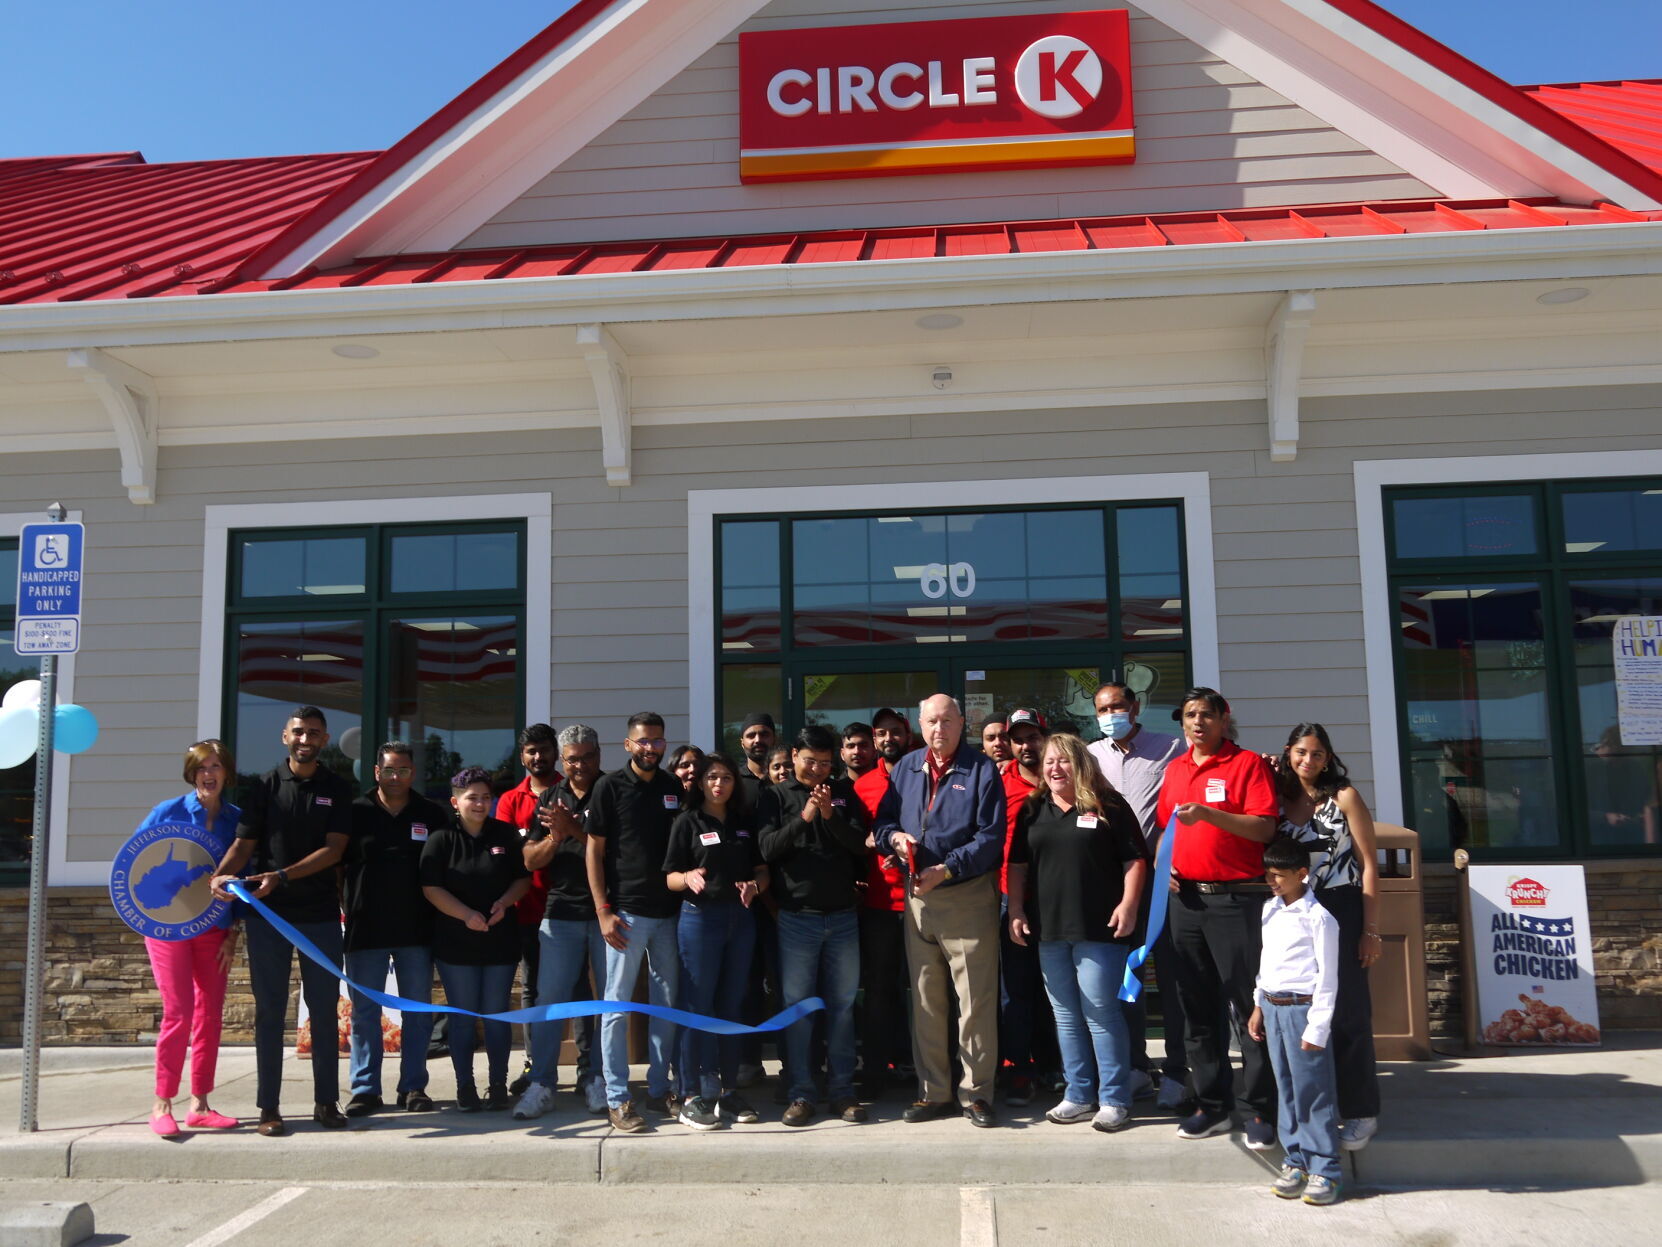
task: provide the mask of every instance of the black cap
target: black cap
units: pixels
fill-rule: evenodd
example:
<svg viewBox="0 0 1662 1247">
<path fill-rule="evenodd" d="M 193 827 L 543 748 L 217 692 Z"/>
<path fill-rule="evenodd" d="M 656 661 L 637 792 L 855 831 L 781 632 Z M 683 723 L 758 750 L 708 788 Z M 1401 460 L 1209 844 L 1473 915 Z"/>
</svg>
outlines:
<svg viewBox="0 0 1662 1247">
<path fill-rule="evenodd" d="M 764 726 L 770 731 L 777 733 L 776 724 L 771 715 L 765 712 L 753 712 L 745 718 L 740 728 L 740 733 L 754 726 Z"/>
<path fill-rule="evenodd" d="M 871 719 L 871 724 L 874 730 L 880 722 L 886 718 L 891 718 L 896 720 L 909 731 L 911 726 L 905 715 L 892 707 L 883 707 L 876 710 Z"/>
</svg>

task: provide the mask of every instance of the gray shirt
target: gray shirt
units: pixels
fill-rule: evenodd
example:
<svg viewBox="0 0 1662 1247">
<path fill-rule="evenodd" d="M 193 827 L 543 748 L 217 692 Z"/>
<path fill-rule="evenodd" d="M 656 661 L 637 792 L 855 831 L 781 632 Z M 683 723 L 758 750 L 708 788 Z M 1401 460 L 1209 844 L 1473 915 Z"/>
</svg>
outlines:
<svg viewBox="0 0 1662 1247">
<path fill-rule="evenodd" d="M 1165 770 L 1169 761 L 1184 750 L 1182 738 L 1151 730 L 1139 724 L 1123 750 L 1112 739 L 1105 738 L 1089 745 L 1087 750 L 1096 760 L 1105 777 L 1129 804 L 1137 817 L 1151 853 L 1155 851 L 1163 828 L 1156 826 L 1156 810 Z"/>
</svg>

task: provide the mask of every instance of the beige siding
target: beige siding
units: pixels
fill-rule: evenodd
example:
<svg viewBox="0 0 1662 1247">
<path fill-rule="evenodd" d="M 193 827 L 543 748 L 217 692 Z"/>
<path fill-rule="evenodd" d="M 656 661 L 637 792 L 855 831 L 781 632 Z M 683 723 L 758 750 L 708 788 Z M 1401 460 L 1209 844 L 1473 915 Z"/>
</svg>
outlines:
<svg viewBox="0 0 1662 1247">
<path fill-rule="evenodd" d="M 165 449 L 155 506 L 133 507 L 118 486 L 114 455 L 11 455 L 0 467 L 8 510 L 37 510 L 56 497 L 84 509 L 89 532 L 88 620 L 75 693 L 105 725 L 97 747 L 73 764 L 69 853 L 72 860 L 105 860 L 145 808 L 179 789 L 177 759 L 195 731 L 200 613 L 222 605 L 199 602 L 204 504 L 548 491 L 553 499 L 552 707 L 556 721 L 587 720 L 611 741 L 627 713 L 651 706 L 667 714 L 671 739 L 704 738 L 707 726 L 688 723 L 686 497 L 688 489 L 802 486 L 808 502 L 816 485 L 1195 471 L 1211 473 L 1223 682 L 1240 719 L 1245 744 L 1277 748 L 1290 724 L 1304 717 L 1326 722 L 1368 796 L 1372 790 L 1352 469 L 1355 459 L 1655 448 L 1662 409 L 1662 387 L 1613 388 L 1307 401 L 1298 461 L 1273 465 L 1268 458 L 1261 402 L 798 422 L 776 443 L 765 423 L 682 424 L 636 430 L 636 485 L 621 490 L 606 486 L 593 431 L 405 439 L 393 456 L 384 440 Z"/>
<path fill-rule="evenodd" d="M 1430 194 L 1430 188 L 1167 27 L 1133 9 L 1131 27 L 1138 156 L 1134 165 L 741 186 L 738 177 L 737 34 L 716 46 L 470 237 L 464 246 L 475 247 L 1093 216 L 1412 197 Z M 1037 3 L 874 3 L 869 0 L 779 0 L 741 29 L 756 30 L 1002 15 L 1078 8 L 1071 0 L 1041 0 Z"/>
</svg>

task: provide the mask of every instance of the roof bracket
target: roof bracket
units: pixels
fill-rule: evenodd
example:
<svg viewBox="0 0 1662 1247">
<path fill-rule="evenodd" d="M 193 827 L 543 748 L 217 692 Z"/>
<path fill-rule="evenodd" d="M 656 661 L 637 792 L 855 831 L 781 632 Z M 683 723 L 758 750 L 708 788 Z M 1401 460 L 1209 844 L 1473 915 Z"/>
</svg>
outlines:
<svg viewBox="0 0 1662 1247">
<path fill-rule="evenodd" d="M 158 394 L 151 376 L 120 361 L 97 348 L 78 348 L 69 350 L 66 361 L 70 369 L 78 372 L 103 404 L 112 424 L 121 457 L 121 479 L 133 504 L 152 504 L 155 500 L 157 462 Z"/>
<path fill-rule="evenodd" d="M 1315 293 L 1310 291 L 1290 291 L 1285 293 L 1267 324 L 1265 338 L 1266 386 L 1271 462 L 1290 462 L 1296 459 L 1300 434 L 1299 395 L 1305 346 L 1316 305 Z"/>
<path fill-rule="evenodd" d="M 602 459 L 609 485 L 628 486 L 632 478 L 632 413 L 630 403 L 630 373 L 628 357 L 604 324 L 590 323 L 576 326 L 576 344 L 585 359 L 595 390 L 602 440 Z"/>
</svg>

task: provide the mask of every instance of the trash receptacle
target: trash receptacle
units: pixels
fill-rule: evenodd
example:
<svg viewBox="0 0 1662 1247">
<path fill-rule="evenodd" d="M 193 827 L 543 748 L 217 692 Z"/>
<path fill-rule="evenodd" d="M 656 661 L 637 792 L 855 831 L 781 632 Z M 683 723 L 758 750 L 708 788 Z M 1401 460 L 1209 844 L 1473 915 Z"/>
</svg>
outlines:
<svg viewBox="0 0 1662 1247">
<path fill-rule="evenodd" d="M 1369 971 L 1376 1053 L 1381 1060 L 1424 1060 L 1433 1058 L 1429 1034 L 1421 850 L 1417 832 L 1391 824 L 1375 823 L 1375 835 L 1378 852 L 1378 921 L 1383 945 L 1380 958 Z"/>
</svg>

